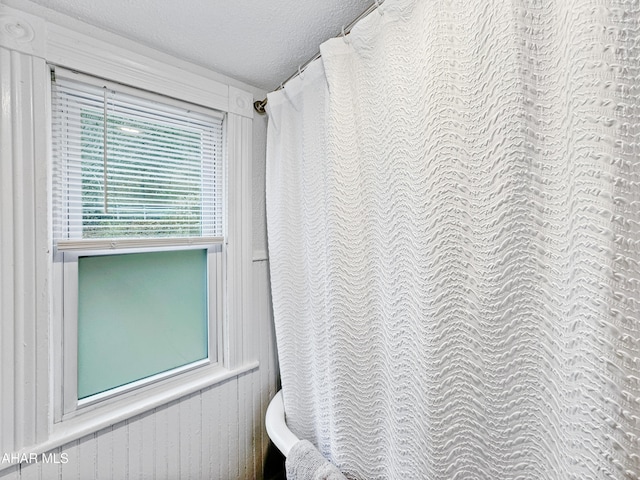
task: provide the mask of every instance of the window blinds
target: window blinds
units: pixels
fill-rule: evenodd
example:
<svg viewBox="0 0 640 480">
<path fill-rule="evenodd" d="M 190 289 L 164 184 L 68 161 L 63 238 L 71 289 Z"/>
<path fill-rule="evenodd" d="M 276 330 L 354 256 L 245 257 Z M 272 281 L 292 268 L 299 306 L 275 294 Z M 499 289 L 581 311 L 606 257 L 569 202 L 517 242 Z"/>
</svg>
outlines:
<svg viewBox="0 0 640 480">
<path fill-rule="evenodd" d="M 113 246 L 115 240 L 148 239 L 199 239 L 223 236 L 224 165 L 223 160 L 223 115 L 215 111 L 73 73 L 56 71 L 56 78 L 53 84 L 54 237 L 59 249 L 92 244 L 101 245 L 108 239 Z"/>
</svg>

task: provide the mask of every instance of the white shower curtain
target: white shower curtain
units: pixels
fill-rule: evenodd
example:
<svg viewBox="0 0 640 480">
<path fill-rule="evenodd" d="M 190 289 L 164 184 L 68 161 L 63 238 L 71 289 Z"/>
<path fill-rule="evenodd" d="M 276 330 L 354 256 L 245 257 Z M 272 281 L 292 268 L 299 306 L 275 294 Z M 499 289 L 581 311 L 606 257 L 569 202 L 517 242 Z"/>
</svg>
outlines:
<svg viewBox="0 0 640 480">
<path fill-rule="evenodd" d="M 270 94 L 267 166 L 267 210 L 274 313 L 287 421 L 294 432 L 313 443 L 351 479 L 640 479 L 640 4 L 635 0 L 387 0 L 344 38 L 333 39 L 321 46 L 322 58 L 282 91 Z"/>
</svg>

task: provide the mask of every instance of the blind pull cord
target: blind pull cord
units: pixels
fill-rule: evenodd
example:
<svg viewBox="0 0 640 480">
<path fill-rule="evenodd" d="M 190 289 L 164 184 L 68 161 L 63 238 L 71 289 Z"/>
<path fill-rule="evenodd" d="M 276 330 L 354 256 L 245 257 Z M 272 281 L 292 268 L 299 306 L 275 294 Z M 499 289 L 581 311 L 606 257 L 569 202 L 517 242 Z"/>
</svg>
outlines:
<svg viewBox="0 0 640 480">
<path fill-rule="evenodd" d="M 107 105 L 107 88 L 103 87 L 103 156 L 103 181 L 104 189 L 103 187 L 104 195 L 103 201 L 104 203 L 104 213 L 108 215 L 108 197 L 107 193 L 108 187 L 107 164 L 107 160 L 108 140 L 107 131 L 108 127 L 107 114 L 108 110 Z"/>
</svg>

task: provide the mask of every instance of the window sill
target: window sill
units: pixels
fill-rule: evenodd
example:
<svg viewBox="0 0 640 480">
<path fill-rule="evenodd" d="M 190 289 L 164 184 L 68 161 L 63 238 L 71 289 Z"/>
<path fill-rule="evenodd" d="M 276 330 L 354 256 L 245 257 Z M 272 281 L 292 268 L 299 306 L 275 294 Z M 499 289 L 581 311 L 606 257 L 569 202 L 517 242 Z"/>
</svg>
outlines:
<svg viewBox="0 0 640 480">
<path fill-rule="evenodd" d="M 82 416 L 54 424 L 50 437 L 47 441 L 22 449 L 18 455 L 26 454 L 28 459 L 30 453 L 42 454 L 110 426 L 134 417 L 148 411 L 203 389 L 208 388 L 256 369 L 260 366 L 258 361 L 253 361 L 233 370 L 221 368 L 210 371 L 205 375 L 199 374 L 190 375 L 178 384 L 158 388 L 141 396 L 134 396 L 125 402 L 119 403 L 111 408 L 97 410 Z M 12 467 L 16 464 L 8 464 L 4 466 L 0 465 L 0 472 L 6 467 Z"/>
</svg>

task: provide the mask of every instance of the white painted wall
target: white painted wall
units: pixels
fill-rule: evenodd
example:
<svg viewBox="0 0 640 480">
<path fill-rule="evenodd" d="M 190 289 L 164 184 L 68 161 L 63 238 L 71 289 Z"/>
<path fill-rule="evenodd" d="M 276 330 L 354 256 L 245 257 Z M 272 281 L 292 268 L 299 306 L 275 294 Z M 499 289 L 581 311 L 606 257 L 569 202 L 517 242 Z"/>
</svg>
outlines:
<svg viewBox="0 0 640 480">
<path fill-rule="evenodd" d="M 264 411 L 277 386 L 277 364 L 271 312 L 264 214 L 264 166 L 267 118 L 255 116 L 253 123 L 253 239 L 254 260 L 251 269 L 253 296 L 250 306 L 249 334 L 256 337 L 258 368 L 76 440 L 52 451 L 59 463 L 32 463 L 0 470 L 0 479 L 81 479 L 102 478 L 125 479 L 160 478 L 260 479 L 268 440 L 264 427 Z M 0 455 L 7 453 L 3 449 L 36 444 L 47 440 L 51 412 L 48 364 L 51 338 L 36 333 L 50 323 L 50 274 L 40 268 L 48 262 L 47 227 L 39 210 L 49 189 L 46 169 L 40 168 L 43 156 L 47 156 L 47 129 L 42 120 L 41 106 L 46 102 L 47 69 L 44 60 L 21 45 L 18 51 L 0 46 L 0 264 L 0 403 Z M 245 86 L 257 98 L 263 98 L 264 92 Z M 8 15 L 0 10 L 0 27 L 7 22 Z M 0 31 L 0 45 L 7 42 Z M 127 44 L 121 38 L 118 45 Z M 168 59 L 159 53 L 157 58 Z"/>
</svg>

